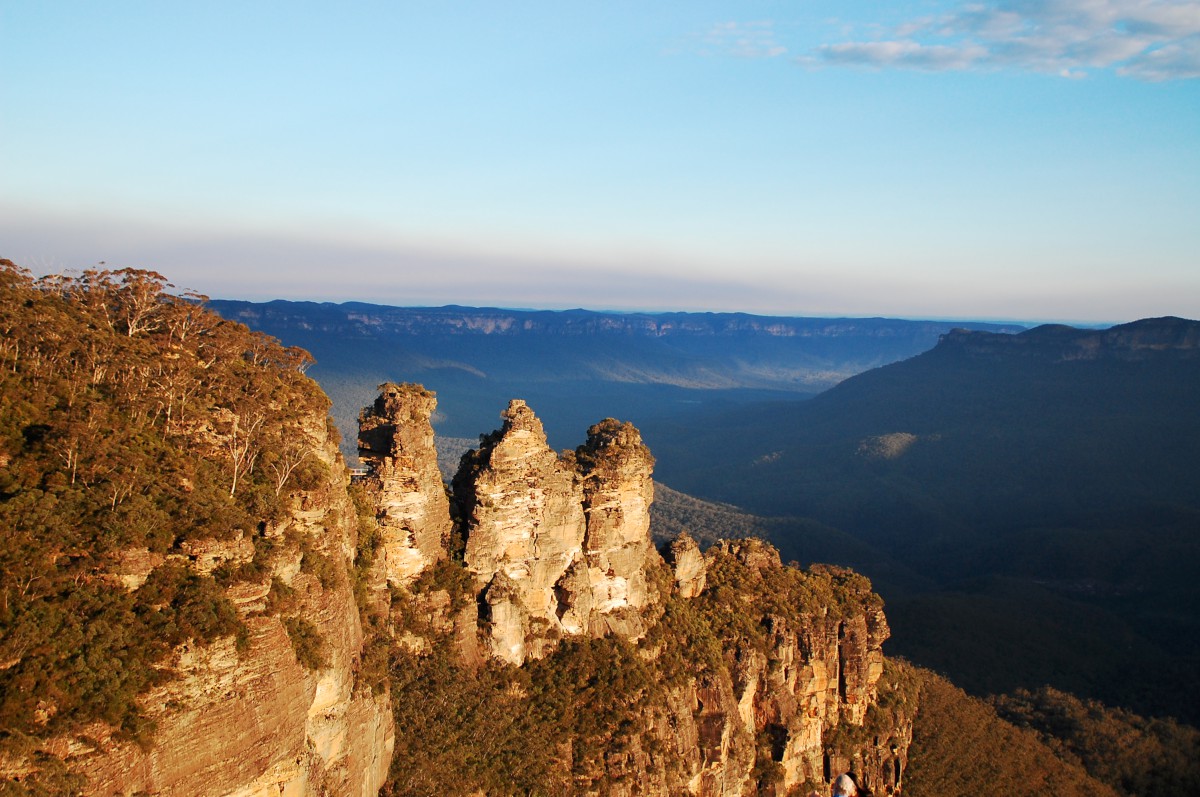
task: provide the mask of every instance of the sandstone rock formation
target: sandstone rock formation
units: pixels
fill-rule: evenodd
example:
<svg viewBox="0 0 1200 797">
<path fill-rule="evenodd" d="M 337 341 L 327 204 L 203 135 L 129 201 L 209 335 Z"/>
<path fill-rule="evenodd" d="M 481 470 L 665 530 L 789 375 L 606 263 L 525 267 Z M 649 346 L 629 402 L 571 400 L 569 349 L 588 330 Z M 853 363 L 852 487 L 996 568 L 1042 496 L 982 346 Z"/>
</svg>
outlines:
<svg viewBox="0 0 1200 797">
<path fill-rule="evenodd" d="M 370 473 L 365 482 L 377 506 L 379 527 L 382 532 L 388 582 L 409 583 L 434 562 L 446 556 L 451 524 L 448 502 L 440 475 L 430 419 L 436 405 L 435 395 L 416 385 L 380 385 L 380 394 L 372 406 L 365 408 L 360 415 L 359 452 Z"/>
<path fill-rule="evenodd" d="M 653 460 L 633 426 L 608 419 L 590 429 L 588 441 L 575 452 L 557 455 L 549 447 L 540 421 L 524 401 L 514 400 L 502 414 L 503 427 L 482 439 L 480 448 L 466 454 L 453 484 L 466 538 L 465 563 L 481 588 L 492 655 L 516 664 L 545 655 L 562 635 L 602 636 L 609 632 L 633 639 L 645 632 L 641 614 L 653 598 L 646 577 L 648 557 L 657 558 L 649 534 L 649 507 L 654 493 L 650 476 Z"/>
<path fill-rule="evenodd" d="M 693 598 L 701 594 L 706 584 L 707 569 L 704 557 L 696 541 L 686 531 L 670 543 L 666 551 L 669 564 L 672 566 L 676 587 L 680 596 L 684 598 Z"/>
<path fill-rule="evenodd" d="M 775 550 L 754 540 L 717 545 L 705 555 L 685 537 L 672 546 L 673 573 L 650 543 L 653 459 L 634 426 L 609 419 L 595 425 L 577 450 L 554 454 L 533 411 L 517 400 L 503 413 L 504 425 L 463 458 L 452 505 L 438 476 L 431 429 L 434 396 L 416 385 L 384 385 L 379 399 L 362 414 L 361 445 L 370 473 L 358 490 L 331 440 L 326 398 L 302 375 L 312 357 L 206 315 L 193 301 L 161 294 L 164 278 L 149 271 L 85 272 L 81 280 L 38 281 L 0 260 L 0 308 L 16 338 L 5 350 L 5 395 L 15 413 L 2 440 L 4 603 L 0 626 L 0 793 L 286 797 L 537 793 L 714 795 L 773 794 L 818 788 L 850 762 L 880 794 L 899 787 L 908 725 L 878 649 L 888 630 L 868 583 L 848 570 L 783 567 Z"/>
<path fill-rule="evenodd" d="M 312 417 L 304 427 L 313 456 L 322 462 L 326 476 L 314 489 L 292 493 L 288 515 L 264 533 L 275 543 L 269 566 L 277 582 L 287 589 L 294 604 L 285 615 L 264 612 L 272 583 L 236 581 L 227 591 L 247 630 L 243 641 L 228 636 L 205 646 L 185 644 L 176 651 L 175 678 L 151 689 L 141 700 L 147 717 L 157 726 L 148 746 L 120 739 L 113 728 L 100 722 L 68 737 L 52 738 L 42 749 L 88 779 L 83 795 L 158 795 L 178 797 L 353 795 L 357 797 L 377 794 L 387 775 L 394 738 L 389 697 L 356 681 L 364 641 L 358 611 L 344 568 L 317 574 L 306 560 L 341 563 L 355 547 L 355 514 L 347 493 L 345 469 L 322 417 Z M 228 544 L 199 546 L 173 558 L 205 573 L 224 561 L 249 559 L 255 547 L 239 533 Z M 321 640 L 324 665 L 311 670 L 300 662 L 284 619 L 301 617 Z M 126 588 L 135 589 L 163 559 L 135 551 L 123 557 L 117 575 Z M 0 779 L 20 773 L 0 763 Z"/>
<path fill-rule="evenodd" d="M 775 548 L 753 539 L 719 543 L 705 557 L 706 571 L 718 570 L 717 593 L 732 581 L 745 585 L 740 605 L 729 608 L 758 623 L 762 635 L 735 643 L 729 671 L 694 681 L 676 694 L 670 726 L 687 730 L 680 734 L 678 752 L 689 765 L 688 793 L 705 796 L 746 794 L 755 790 L 752 768 L 773 767 L 770 793 L 787 794 L 803 784 L 825 783 L 853 766 L 877 795 L 897 790 L 911 733 L 910 725 L 880 728 L 880 736 L 868 744 L 839 745 L 836 741 L 839 727 L 863 726 L 869 706 L 875 703 L 884 660 L 880 646 L 889 633 L 878 602 L 863 578 L 836 568 L 816 568 L 798 581 L 799 571 L 783 568 Z M 837 598 L 837 605 L 796 606 L 807 597 L 799 589 L 815 587 Z M 685 542 L 675 561 L 691 560 L 691 546 Z M 717 594 L 705 594 L 700 600 L 721 601 Z"/>
<path fill-rule="evenodd" d="M 548 656 L 564 637 L 615 637 L 648 644 L 643 655 L 652 661 L 670 647 L 674 628 L 656 626 L 669 600 L 690 602 L 721 635 L 722 653 L 694 673 L 677 676 L 647 712 L 643 731 L 628 738 L 620 755 L 607 755 L 598 769 L 575 775 L 578 793 L 667 794 L 720 797 L 753 793 L 781 794 L 822 784 L 852 766 L 880 795 L 896 792 L 905 762 L 910 724 L 904 719 L 882 724 L 867 715 L 876 702 L 883 666 L 881 646 L 888 633 L 879 602 L 864 578 L 834 567 L 802 572 L 782 565 L 777 550 L 758 540 L 721 542 L 704 555 L 695 541 L 684 534 L 667 547 L 669 567 L 652 545 L 649 524 L 653 460 L 634 426 L 609 419 L 592 426 L 587 441 L 573 452 L 554 453 L 547 444 L 541 422 L 523 400 L 513 400 L 502 414 L 503 425 L 464 455 L 451 490 L 465 544 L 463 564 L 472 581 L 480 639 L 485 654 L 518 665 Z M 464 617 L 447 615 L 433 624 L 461 655 L 474 649 L 462 639 Z M 423 614 L 438 615 L 436 606 L 450 604 L 435 593 L 415 596 Z M 384 389 L 407 396 L 427 396 L 418 388 L 389 386 Z M 431 403 L 415 415 L 422 426 L 432 409 Z M 430 506 L 431 501 L 408 499 L 412 505 Z M 428 479 L 420 489 L 434 491 Z"/>
<path fill-rule="evenodd" d="M 523 402 L 513 401 L 502 415 L 504 424 L 464 456 L 453 490 L 465 544 L 462 565 L 447 560 L 452 522 L 445 489 L 437 474 L 429 422 L 435 398 L 415 385 L 386 385 L 375 406 L 363 414 L 362 448 L 372 470 L 366 484 L 383 536 L 374 571 L 363 574 L 367 595 L 386 596 L 384 577 L 405 594 L 424 625 L 406 627 L 403 617 L 392 618 L 397 641 L 423 656 L 442 643 L 467 667 L 478 667 L 480 652 L 517 665 L 548 656 L 564 637 L 618 637 L 631 643 L 663 684 L 621 746 L 574 773 L 574 791 L 581 794 L 780 795 L 817 787 L 851 767 L 879 794 L 898 793 L 911 733 L 908 719 L 873 715 L 884 669 L 881 645 L 888 632 L 878 599 L 863 578 L 837 568 L 784 568 L 775 549 L 755 539 L 718 543 L 705 554 L 686 534 L 669 544 L 665 563 L 650 541 L 653 459 L 633 426 L 610 419 L 597 423 L 577 450 L 556 455 L 548 446 L 540 421 Z M 387 607 L 356 607 L 345 572 L 327 566 L 354 556 L 357 528 L 338 456 L 315 419 L 309 427 L 314 452 L 331 475 L 315 488 L 292 494 L 289 515 L 263 532 L 274 544 L 270 582 L 237 581 L 227 592 L 248 629 L 241 650 L 232 638 L 178 650 L 177 677 L 146 695 L 147 713 L 159 726 L 153 746 L 144 749 L 99 726 L 46 748 L 89 778 L 88 794 L 225 795 L 373 795 L 385 781 L 395 737 L 387 698 L 355 680 L 364 651 L 360 609 L 384 623 Z M 168 557 L 205 572 L 252 556 L 245 533 L 227 540 Z M 288 619 L 302 618 L 323 639 L 323 662 L 303 664 L 289 635 Z M 720 647 L 699 654 L 672 624 L 681 611 L 699 616 Z M 135 550 L 121 559 L 119 582 L 134 586 L 164 560 Z M 431 589 L 426 575 L 462 567 L 468 595 L 453 599 L 450 585 Z M 290 596 L 291 608 L 268 613 L 281 588 Z"/>
<path fill-rule="evenodd" d="M 414 385 L 385 385 L 379 401 L 363 415 L 362 447 L 372 469 L 366 484 L 384 537 L 374 574 L 364 576 L 368 594 L 388 595 L 371 580 L 390 580 L 420 623 L 392 617 L 397 641 L 420 656 L 443 644 L 467 667 L 478 667 L 480 652 L 520 666 L 553 653 L 562 638 L 619 637 L 631 645 L 661 683 L 618 747 L 573 773 L 573 794 L 670 794 L 710 797 L 756 794 L 783 795 L 824 785 L 851 767 L 880 795 L 898 793 L 911 737 L 911 717 L 875 713 L 884 670 L 881 646 L 888 632 L 879 601 L 864 578 L 838 568 L 797 569 L 783 566 L 774 547 L 753 539 L 717 543 L 706 554 L 685 534 L 668 546 L 669 567 L 652 545 L 649 526 L 653 460 L 634 426 L 608 419 L 593 426 L 584 445 L 559 455 L 549 449 L 540 421 L 524 402 L 513 401 L 502 415 L 503 425 L 465 455 L 453 488 L 464 541 L 463 563 L 448 561 L 451 511 L 433 459 L 430 394 Z M 356 551 L 355 514 L 342 476 L 332 476 L 315 489 L 294 494 L 289 515 L 264 533 L 278 546 L 270 561 L 274 583 L 285 586 L 295 605 L 281 614 L 266 612 L 280 586 L 238 581 L 228 592 L 249 630 L 242 651 L 232 639 L 178 651 L 178 678 L 152 690 L 145 702 L 160 731 L 148 750 L 117 739 L 100 728 L 50 749 L 91 779 L 90 794 L 232 795 L 371 795 L 384 783 L 395 737 L 387 697 L 356 682 L 364 635 L 347 578 L 314 568 L 311 562 L 345 561 Z M 314 669 L 300 662 L 286 628 L 286 618 L 304 618 L 324 640 L 325 660 Z M 204 570 L 245 559 L 245 538 L 236 535 L 225 545 L 188 550 L 188 565 Z M 135 583 L 161 561 L 134 551 L 122 561 L 121 582 Z M 331 444 L 313 422 L 313 449 L 332 474 L 343 472 Z M 427 575 L 462 572 L 467 594 L 452 595 L 454 580 L 436 582 Z M 675 628 L 675 618 L 690 616 L 708 631 Z M 388 620 L 387 608 L 374 607 L 378 621 Z M 555 741 L 569 752 L 577 739 Z"/>
<path fill-rule="evenodd" d="M 651 476 L 654 460 L 635 426 L 609 418 L 589 428 L 587 441 L 576 450 L 576 465 L 583 487 L 584 507 L 587 520 L 583 551 L 594 608 L 585 624 L 579 615 L 579 628 L 595 637 L 610 632 L 633 640 L 645 633 L 643 611 L 658 598 L 648 579 L 650 568 L 661 564 L 661 558 L 652 544 L 649 511 L 655 493 Z M 568 592 L 568 596 L 581 594 Z"/>
</svg>

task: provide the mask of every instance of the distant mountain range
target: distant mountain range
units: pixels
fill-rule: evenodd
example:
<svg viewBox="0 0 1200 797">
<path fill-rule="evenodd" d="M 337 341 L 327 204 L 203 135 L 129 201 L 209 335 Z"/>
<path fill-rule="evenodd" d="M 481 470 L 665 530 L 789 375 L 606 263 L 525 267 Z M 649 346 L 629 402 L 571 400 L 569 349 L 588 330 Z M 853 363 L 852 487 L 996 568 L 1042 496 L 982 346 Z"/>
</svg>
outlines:
<svg viewBox="0 0 1200 797">
<path fill-rule="evenodd" d="M 724 462 L 703 462 L 684 453 L 676 459 L 659 443 L 661 465 L 681 486 L 764 513 L 827 513 L 842 526 L 892 537 L 879 523 L 893 529 L 910 514 L 913 494 L 951 510 L 932 526 L 952 534 L 964 523 L 974 527 L 1010 526 L 1016 520 L 1046 522 L 1135 504 L 1200 500 L 1200 471 L 1193 458 L 1200 453 L 1200 323 L 1171 318 L 1145 320 L 1096 332 L 1049 325 L 1011 336 L 958 330 L 948 333 L 934 349 L 912 359 L 860 374 L 807 402 L 777 402 L 710 418 L 702 428 L 678 426 L 674 437 L 685 450 L 706 437 L 727 454 Z M 843 501 L 816 486 L 831 482 L 870 485 L 875 504 L 884 496 L 905 497 L 882 517 L 856 500 Z M 918 507 L 923 535 L 931 533 L 930 518 Z M 744 468 L 731 475 L 731 463 Z"/>
<path fill-rule="evenodd" d="M 213 302 L 216 311 L 312 351 L 318 360 L 311 372 L 334 400 L 334 413 L 349 441 L 358 408 L 381 381 L 417 381 L 439 393 L 438 436 L 469 438 L 494 426 L 509 397 L 525 398 L 543 419 L 553 447 L 575 446 L 579 430 L 607 415 L 635 422 L 658 460 L 657 477 L 678 491 L 752 512 L 747 530 L 765 530 L 787 558 L 851 565 L 870 576 L 885 599 L 895 634 L 891 649 L 944 672 L 978 694 L 1046 684 L 1150 713 L 1200 720 L 1200 475 L 1200 323 L 1176 318 L 1149 319 L 1104 330 L 862 319 L 780 319 L 731 314 L 622 314 L 324 304 Z M 706 524 L 703 507 L 685 502 L 663 507 L 681 524 Z M 726 533 L 733 509 L 710 523 Z"/>
<path fill-rule="evenodd" d="M 1160 317 L 1097 331 L 1045 325 L 1013 336 L 955 330 L 928 353 L 853 377 L 811 400 L 754 405 L 657 429 L 652 441 L 662 479 L 677 489 L 769 517 L 773 539 L 792 557 L 853 565 L 871 576 L 885 598 L 896 630 L 895 648 L 983 693 L 1043 682 L 1161 713 L 1200 714 L 1200 696 L 1193 679 L 1200 653 L 1200 322 Z M 1127 673 L 1146 660 L 1155 661 L 1153 677 L 1133 682 Z"/>
<path fill-rule="evenodd" d="M 886 319 L 834 319 L 767 317 L 736 313 L 606 313 L 582 310 L 534 311 L 463 307 L 407 308 L 357 303 L 340 304 L 279 301 L 260 303 L 215 300 L 209 305 L 222 315 L 310 350 L 318 360 L 311 372 L 335 401 L 334 415 L 347 438 L 351 437 L 359 406 L 382 381 L 416 381 L 439 393 L 438 434 L 470 437 L 495 424 L 498 413 L 512 397 L 526 398 L 544 420 L 553 444 L 573 447 L 578 430 L 608 415 L 630 420 L 642 426 L 654 419 L 750 401 L 811 396 L 856 373 L 918 354 L 932 347 L 942 335 L 957 327 L 1015 333 L 1023 326 Z"/>
</svg>

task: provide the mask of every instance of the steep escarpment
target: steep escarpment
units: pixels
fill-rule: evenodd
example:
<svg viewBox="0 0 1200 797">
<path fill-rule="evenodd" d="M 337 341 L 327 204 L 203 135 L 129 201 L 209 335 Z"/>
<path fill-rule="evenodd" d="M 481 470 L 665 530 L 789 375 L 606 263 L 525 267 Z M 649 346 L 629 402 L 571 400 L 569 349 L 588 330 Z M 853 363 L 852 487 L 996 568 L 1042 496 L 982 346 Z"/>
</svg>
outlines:
<svg viewBox="0 0 1200 797">
<path fill-rule="evenodd" d="M 218 639 L 208 645 L 186 642 L 178 649 L 173 678 L 145 694 L 139 702 L 155 729 L 148 748 L 97 735 L 101 742 L 60 747 L 71 767 L 89 778 L 88 794 L 214 795 L 271 793 L 320 794 L 374 794 L 383 782 L 394 741 L 388 696 L 357 678 L 365 640 L 345 564 L 355 545 L 354 513 L 347 496 L 342 460 L 319 415 L 307 428 L 308 445 L 322 477 L 290 492 L 281 515 L 261 530 L 258 557 L 251 550 L 218 559 L 218 566 L 262 570 L 261 576 L 241 581 L 234 574 L 225 589 L 245 629 L 240 636 Z M 188 567 L 204 569 L 203 561 L 188 557 Z"/>
<path fill-rule="evenodd" d="M 385 685 L 359 678 L 365 640 L 347 566 L 358 548 L 358 529 L 342 462 L 326 418 L 329 402 L 303 373 L 311 358 L 168 293 L 165 279 L 148 271 L 92 271 L 37 280 L 7 261 L 0 263 L 0 643 L 0 782 L 7 793 L 213 795 L 244 794 L 372 794 L 381 786 L 389 763 L 393 729 Z"/>
<path fill-rule="evenodd" d="M 705 585 L 694 600 L 699 613 L 719 643 L 726 667 L 714 670 L 720 680 L 727 669 L 737 709 L 734 717 L 724 723 L 731 737 L 754 738 L 758 787 L 768 786 L 781 795 L 802 784 L 820 784 L 845 771 L 854 770 L 878 794 L 899 790 L 911 733 L 909 724 L 915 701 L 895 672 L 885 680 L 882 644 L 889 634 L 880 601 L 864 578 L 844 569 L 824 567 L 803 571 L 781 564 L 777 550 L 758 539 L 720 543 L 705 555 Z M 880 690 L 884 691 L 895 714 L 880 706 Z M 744 783 L 716 793 L 744 793 Z M 686 558 L 676 555 L 676 573 L 681 575 Z"/>
<path fill-rule="evenodd" d="M 839 773 L 853 769 L 881 795 L 899 790 L 905 765 L 915 696 L 904 676 L 886 673 L 881 646 L 888 633 L 879 601 L 864 578 L 837 568 L 802 570 L 781 564 L 777 551 L 757 539 L 718 544 L 705 554 L 686 536 L 671 544 L 668 564 L 650 542 L 653 459 L 633 426 L 610 419 L 595 424 L 577 449 L 557 454 L 548 447 L 540 422 L 524 401 L 513 401 L 501 415 L 503 424 L 464 456 L 452 490 L 463 546 L 461 554 L 439 560 L 394 593 L 393 623 L 403 643 L 394 672 L 394 705 L 401 734 L 387 794 L 537 792 L 698 795 L 785 794 L 801 788 L 820 788 Z M 427 395 L 413 386 L 388 386 L 384 393 Z"/>
</svg>

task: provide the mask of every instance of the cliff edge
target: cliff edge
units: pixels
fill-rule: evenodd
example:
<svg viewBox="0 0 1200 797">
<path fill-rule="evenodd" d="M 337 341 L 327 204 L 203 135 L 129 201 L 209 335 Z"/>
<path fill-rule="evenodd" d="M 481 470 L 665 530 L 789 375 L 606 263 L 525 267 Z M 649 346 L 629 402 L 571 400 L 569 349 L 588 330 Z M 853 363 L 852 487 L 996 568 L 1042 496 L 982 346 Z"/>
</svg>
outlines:
<svg viewBox="0 0 1200 797">
<path fill-rule="evenodd" d="M 450 507 L 457 523 L 449 557 L 438 557 L 394 594 L 392 619 L 405 675 L 393 684 L 400 738 L 386 794 L 552 791 L 582 794 L 683 794 L 707 797 L 823 790 L 836 775 L 851 769 L 878 794 L 899 794 L 910 740 L 916 685 L 900 670 L 887 670 L 881 646 L 889 634 L 881 603 L 864 577 L 836 567 L 802 570 L 782 563 L 776 550 L 760 540 L 720 542 L 705 553 L 685 534 L 660 554 L 651 541 L 649 508 L 653 500 L 653 458 L 633 426 L 610 418 L 595 424 L 579 448 L 557 453 L 548 447 L 540 420 L 524 401 L 514 399 L 501 414 L 502 425 L 464 455 L 452 483 Z M 422 417 L 433 411 L 427 392 L 417 386 L 384 385 L 383 392 L 423 402 Z M 383 421 L 364 410 L 363 442 L 378 424 L 390 428 L 411 411 L 397 405 Z M 384 529 L 394 499 L 379 491 L 376 516 Z M 425 450 L 408 454 L 415 460 L 433 462 L 432 436 L 421 434 Z M 370 459 L 369 485 L 388 473 L 386 460 Z M 432 506 L 434 495 L 406 504 Z"/>
<path fill-rule="evenodd" d="M 222 319 L 188 298 L 173 296 L 161 275 L 128 269 L 35 278 L 9 261 L 0 261 L 0 529 L 0 789 L 7 793 L 106 795 L 374 795 L 384 785 L 395 735 L 386 683 L 361 677 L 366 648 L 351 566 L 359 545 L 356 513 L 347 491 L 348 477 L 327 418 L 328 400 L 303 373 L 311 357 Z"/>
<path fill-rule="evenodd" d="M 673 541 L 665 559 L 651 541 L 654 459 L 633 425 L 605 418 L 574 451 L 553 452 L 533 409 L 516 399 L 501 413 L 501 426 L 465 455 L 449 491 L 438 474 L 431 422 L 437 399 L 418 385 L 388 384 L 360 417 L 359 445 L 368 472 L 351 482 L 327 418 L 329 401 L 304 373 L 312 358 L 172 295 L 162 276 L 130 269 L 41 278 L 0 260 L 0 524 L 12 533 L 0 536 L 0 783 L 14 793 L 228 797 L 516 793 L 734 795 L 823 790 L 833 776 L 852 769 L 878 794 L 898 793 L 906 765 L 914 698 L 908 678 L 882 658 L 887 626 L 869 583 L 849 570 L 787 567 L 770 545 L 752 540 L 718 543 L 705 552 L 686 535 Z"/>
</svg>

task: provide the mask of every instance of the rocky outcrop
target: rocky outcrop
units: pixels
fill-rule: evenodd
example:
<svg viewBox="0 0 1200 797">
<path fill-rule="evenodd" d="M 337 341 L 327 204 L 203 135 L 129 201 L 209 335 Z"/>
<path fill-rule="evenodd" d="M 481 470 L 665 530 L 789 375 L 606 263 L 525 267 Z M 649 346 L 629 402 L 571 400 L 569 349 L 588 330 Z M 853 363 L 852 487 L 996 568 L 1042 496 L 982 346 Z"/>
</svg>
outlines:
<svg viewBox="0 0 1200 797">
<path fill-rule="evenodd" d="M 567 631 L 598 636 L 613 633 L 628 639 L 638 639 L 644 632 L 645 610 L 659 597 L 650 584 L 648 572 L 662 562 L 651 541 L 649 509 L 655 492 L 651 476 L 654 460 L 634 425 L 609 418 L 591 427 L 585 444 L 576 449 L 576 468 L 583 487 L 583 499 L 586 522 L 582 563 L 587 575 L 586 586 L 563 589 L 566 602 L 589 598 L 594 608 L 587 616 L 578 613 L 568 625 L 567 611 L 562 618 Z"/>
<path fill-rule="evenodd" d="M 324 477 L 312 488 L 290 494 L 288 515 L 263 532 L 271 551 L 267 581 L 236 581 L 226 590 L 246 629 L 242 638 L 224 637 L 204 646 L 188 642 L 174 652 L 173 677 L 142 696 L 140 703 L 156 730 L 145 746 L 123 739 L 116 729 L 99 722 L 69 736 L 50 739 L 41 749 L 87 778 L 85 795 L 159 795 L 181 797 L 351 795 L 357 797 L 377 794 L 387 775 L 394 738 L 389 696 L 357 682 L 365 635 L 344 566 L 356 543 L 355 513 L 348 496 L 346 471 L 322 417 L 313 417 L 304 429 Z M 230 541 L 193 545 L 166 559 L 206 573 L 223 564 L 249 561 L 255 546 L 239 532 Z M 134 550 L 120 557 L 116 575 L 127 588 L 135 588 L 165 558 Z M 292 624 L 302 620 L 321 656 L 319 667 L 301 661 Z M 288 607 L 267 613 L 269 594 L 286 590 Z M 0 777 L 19 774 L 20 767 L 6 761 Z"/>
<path fill-rule="evenodd" d="M 650 630 L 639 652 L 662 687 L 628 724 L 639 729 L 602 757 L 575 768 L 573 793 L 616 795 L 666 794 L 711 797 L 828 793 L 828 785 L 837 775 L 851 770 L 877 795 L 898 795 L 907 758 L 916 695 L 902 695 L 883 677 L 881 645 L 888 632 L 877 601 L 864 578 L 840 568 L 815 568 L 806 572 L 782 565 L 774 548 L 756 539 L 720 544 L 704 555 L 700 566 L 707 583 L 686 599 L 678 587 L 660 624 Z M 674 550 L 676 565 L 693 566 L 694 543 L 684 540 Z M 698 621 L 716 635 L 707 653 Z M 878 708 L 881 689 L 891 707 L 886 713 Z M 697 586 L 695 578 L 677 578 L 676 583 Z"/>
<path fill-rule="evenodd" d="M 875 704 L 883 666 L 882 643 L 889 633 L 879 603 L 864 578 L 839 568 L 816 568 L 804 573 L 783 566 L 775 549 L 757 539 L 720 543 L 705 556 L 709 590 L 696 598 L 718 615 L 725 596 L 738 595 L 738 604 L 727 611 L 741 612 L 758 634 L 730 641 L 728 683 L 722 677 L 699 679 L 678 692 L 672 706 L 692 704 L 700 755 L 684 755 L 690 763 L 689 793 L 709 796 L 753 793 L 787 794 L 804 785 L 824 784 L 841 772 L 854 768 L 877 795 L 897 791 L 911 732 L 906 723 L 886 723 L 870 739 L 865 731 L 868 709 Z M 688 717 L 675 710 L 672 726 L 688 726 Z M 814 601 L 819 594 L 833 600 L 828 603 Z M 690 545 L 681 546 L 687 560 Z"/>
<path fill-rule="evenodd" d="M 641 614 L 652 601 L 646 574 L 648 557 L 658 558 L 649 537 L 649 511 L 653 490 L 650 474 L 654 463 L 635 428 L 610 419 L 591 428 L 588 441 L 575 452 L 558 455 L 549 448 L 541 422 L 523 400 L 514 400 L 502 414 L 503 428 L 482 438 L 480 448 L 467 453 L 453 482 L 466 540 L 464 563 L 476 579 L 486 611 L 485 621 L 492 655 L 516 664 L 545 655 L 562 635 L 602 636 L 608 632 L 635 639 L 645 631 Z"/>
<path fill-rule="evenodd" d="M 903 717 L 882 721 L 874 714 L 884 663 L 881 646 L 888 634 L 880 603 L 865 579 L 840 568 L 785 568 L 774 547 L 754 539 L 718 543 L 706 555 L 688 534 L 666 545 L 666 563 L 650 543 L 653 458 L 634 427 L 608 418 L 591 428 L 586 442 L 575 450 L 556 454 L 547 444 L 541 422 L 523 400 L 513 400 L 501 415 L 504 424 L 464 455 L 451 489 L 464 547 L 462 566 L 470 581 L 464 609 L 453 611 L 449 594 L 415 582 L 410 602 L 434 636 L 404 632 L 410 650 L 430 652 L 434 644 L 452 645 L 459 660 L 476 667 L 478 653 L 517 665 L 548 656 L 564 638 L 614 636 L 639 644 L 640 654 L 667 684 L 642 711 L 644 725 L 620 747 L 574 772 L 574 788 L 578 794 L 685 794 L 700 797 L 792 793 L 801 788 L 822 788 L 839 773 L 853 768 L 879 795 L 897 792 L 905 762 L 910 722 Z M 705 644 L 673 624 L 689 614 L 717 637 Z M 387 391 L 424 400 L 425 391 L 408 386 L 385 386 Z M 428 402 L 417 417 L 422 425 L 434 407 Z M 475 626 L 481 651 L 467 638 Z"/>
<path fill-rule="evenodd" d="M 5 313 L 35 307 L 37 334 L 5 348 L 24 417 L 9 424 L 24 440 L 2 452 L 9 525 L 1 667 L 6 727 L 0 730 L 0 791 L 54 794 L 295 797 L 390 794 L 776 794 L 820 784 L 844 758 L 868 778 L 904 745 L 901 719 L 879 722 L 880 644 L 887 630 L 868 584 L 848 571 L 786 568 L 771 547 L 751 541 L 718 545 L 705 556 L 684 538 L 673 547 L 674 576 L 650 543 L 653 460 L 634 426 L 609 419 L 594 425 L 580 448 L 555 455 L 533 411 L 517 400 L 503 413 L 504 425 L 463 458 L 452 507 L 438 476 L 432 441 L 433 395 L 414 385 L 389 385 L 362 416 L 361 449 L 370 469 L 363 490 L 355 489 L 331 439 L 326 400 L 302 374 L 312 357 L 208 317 L 189 301 L 161 295 L 162 276 L 146 272 L 87 272 L 80 281 L 34 282 L 0 260 Z M 113 445 L 84 450 L 84 440 L 122 432 Z M 518 665 L 484 665 L 488 656 Z"/>
<path fill-rule="evenodd" d="M 407 607 L 393 617 L 375 607 L 379 623 L 391 619 L 397 642 L 420 657 L 442 644 L 467 668 L 480 666 L 485 655 L 518 665 L 549 656 L 563 638 L 618 637 L 651 674 L 644 702 L 622 731 L 622 741 L 572 769 L 573 794 L 675 794 L 696 797 L 803 793 L 852 768 L 878 795 L 898 793 L 911 737 L 910 716 L 878 713 L 887 625 L 869 582 L 845 569 L 784 567 L 775 548 L 753 539 L 717 543 L 706 554 L 685 534 L 668 545 L 666 563 L 650 542 L 653 459 L 634 426 L 609 419 L 596 424 L 577 450 L 557 454 L 549 448 L 540 422 L 525 402 L 513 401 L 502 415 L 504 424 L 464 456 L 453 491 L 465 545 L 462 564 L 448 560 L 451 516 L 442 482 L 433 480 L 432 395 L 415 386 L 389 385 L 364 420 L 361 443 L 372 469 L 366 485 L 384 536 L 375 569 L 362 575 L 366 594 L 377 594 L 385 573 Z M 271 541 L 268 580 L 235 582 L 227 591 L 248 629 L 241 646 L 232 638 L 178 650 L 177 677 L 146 694 L 147 716 L 159 725 L 153 746 L 141 748 L 98 726 L 48 749 L 90 778 L 89 794 L 232 795 L 371 795 L 385 780 L 395 739 L 387 695 L 356 682 L 365 637 L 345 570 L 330 565 L 348 560 L 357 548 L 357 523 L 334 448 L 313 425 L 313 445 L 329 476 L 314 488 L 293 494 L 288 516 L 262 532 Z M 226 543 L 190 548 L 180 560 L 201 571 L 246 561 L 246 538 L 235 534 Z M 120 578 L 137 581 L 161 561 L 135 550 L 122 558 Z M 319 662 L 301 655 L 295 622 L 302 621 L 321 642 Z M 566 756 L 579 740 L 556 740 Z M 508 700 L 525 690 L 515 681 Z"/>
<path fill-rule="evenodd" d="M 365 408 L 360 415 L 359 455 L 370 471 L 364 482 L 377 508 L 377 521 L 382 534 L 387 577 L 390 583 L 408 584 L 432 563 L 446 556 L 451 524 L 448 501 L 438 468 L 431 417 L 436 405 L 435 395 L 417 385 L 380 385 L 380 394 L 372 406 Z"/>
<path fill-rule="evenodd" d="M 481 448 L 467 453 L 453 484 L 462 517 L 466 544 L 464 562 L 483 594 L 491 655 L 519 665 L 529 656 L 540 657 L 554 643 L 552 632 L 563 633 L 556 586 L 578 585 L 580 573 L 572 567 L 581 557 L 585 526 L 581 485 L 571 462 L 550 450 L 540 421 L 523 401 L 513 400 L 503 414 L 503 428 L 481 439 Z"/>
<path fill-rule="evenodd" d="M 685 531 L 667 546 L 667 561 L 672 567 L 676 588 L 682 598 L 693 598 L 701 594 L 706 584 L 707 569 L 704 557 L 697 542 Z"/>
</svg>

